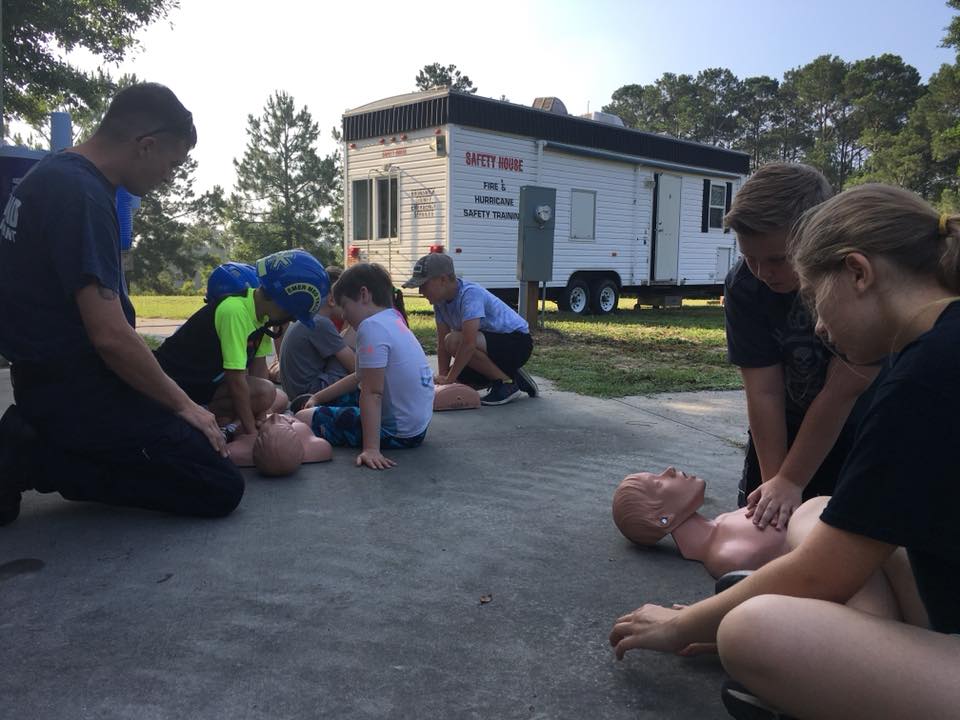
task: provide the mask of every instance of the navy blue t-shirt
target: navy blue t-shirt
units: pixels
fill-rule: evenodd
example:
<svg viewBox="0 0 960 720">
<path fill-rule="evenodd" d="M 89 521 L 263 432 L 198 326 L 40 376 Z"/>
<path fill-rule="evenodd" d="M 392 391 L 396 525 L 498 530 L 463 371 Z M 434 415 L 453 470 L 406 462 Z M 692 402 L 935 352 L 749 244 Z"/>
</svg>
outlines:
<svg viewBox="0 0 960 720">
<path fill-rule="evenodd" d="M 79 154 L 63 152 L 42 159 L 14 189 L 5 209 L 0 229 L 0 353 L 13 362 L 50 369 L 72 369 L 85 362 L 99 362 L 85 330 L 74 297 L 77 290 L 93 282 L 118 293 L 128 323 L 135 325 L 135 312 L 129 300 L 121 263 L 118 222 L 115 205 L 115 188 L 93 164 Z"/>
<path fill-rule="evenodd" d="M 919 591 L 930 617 L 932 630 L 960 634 L 960 523 L 956 517 L 960 502 L 960 466 L 957 459 L 960 433 L 960 303 L 954 302 L 943 311 L 933 328 L 903 349 L 884 378 L 878 379 L 874 399 L 860 425 L 850 454 L 840 473 L 836 489 L 820 519 L 831 526 L 907 549 Z"/>
</svg>

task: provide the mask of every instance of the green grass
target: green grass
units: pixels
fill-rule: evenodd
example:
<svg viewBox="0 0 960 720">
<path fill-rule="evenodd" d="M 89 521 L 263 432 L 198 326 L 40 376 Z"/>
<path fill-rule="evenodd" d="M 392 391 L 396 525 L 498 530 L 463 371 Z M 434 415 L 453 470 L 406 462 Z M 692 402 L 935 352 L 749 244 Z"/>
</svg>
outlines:
<svg viewBox="0 0 960 720">
<path fill-rule="evenodd" d="M 735 389 L 741 387 L 740 373 L 727 362 L 723 308 L 707 301 L 691 301 L 676 309 L 633 309 L 634 301 L 623 299 L 618 313 L 601 318 L 558 312 L 554 303 L 547 303 L 545 330 L 536 333 L 534 353 L 527 366 L 534 374 L 551 379 L 561 389 L 599 397 L 620 397 L 630 395 L 712 389 Z M 436 352 L 436 337 L 432 311 L 425 299 L 408 298 L 406 304 L 411 326 L 427 352 Z"/>
<path fill-rule="evenodd" d="M 204 302 L 202 296 L 132 296 L 131 300 L 136 310 L 138 318 L 157 318 L 186 319 L 203 306 Z"/>
<path fill-rule="evenodd" d="M 620 397 L 629 395 L 713 389 L 735 389 L 741 387 L 739 372 L 726 361 L 723 308 L 706 301 L 686 301 L 681 309 L 633 309 L 634 300 L 622 299 L 618 313 L 601 318 L 558 312 L 554 303 L 547 303 L 545 330 L 535 332 L 535 350 L 527 366 L 534 374 L 550 379 L 561 389 L 599 397 Z M 185 319 L 203 304 L 200 297 L 137 296 L 132 299 L 139 316 Z M 405 302 L 411 328 L 428 354 L 436 353 L 436 335 L 431 306 L 422 298 L 408 297 Z"/>
<path fill-rule="evenodd" d="M 149 347 L 153 350 L 156 350 L 160 345 L 163 339 L 155 335 L 141 333 L 141 336 Z"/>
</svg>

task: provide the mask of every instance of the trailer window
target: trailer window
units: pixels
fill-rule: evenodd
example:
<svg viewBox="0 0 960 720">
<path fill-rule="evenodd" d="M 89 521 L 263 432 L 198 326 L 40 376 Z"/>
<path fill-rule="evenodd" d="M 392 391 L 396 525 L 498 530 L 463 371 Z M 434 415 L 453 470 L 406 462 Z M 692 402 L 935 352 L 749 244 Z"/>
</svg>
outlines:
<svg viewBox="0 0 960 720">
<path fill-rule="evenodd" d="M 378 238 L 397 237 L 397 216 L 398 200 L 397 196 L 398 184 L 396 178 L 383 178 L 377 180 L 377 218 Z"/>
<path fill-rule="evenodd" d="M 723 224 L 723 219 L 726 209 L 726 185 L 713 183 L 710 190 L 709 223 L 709 228 L 722 228 Z"/>
<path fill-rule="evenodd" d="M 595 240 L 596 191 L 571 190 L 571 199 L 570 236 L 572 240 Z"/>
<path fill-rule="evenodd" d="M 353 234 L 353 240 L 371 240 L 372 211 L 371 196 L 372 180 L 358 180 L 352 182 Z"/>
</svg>

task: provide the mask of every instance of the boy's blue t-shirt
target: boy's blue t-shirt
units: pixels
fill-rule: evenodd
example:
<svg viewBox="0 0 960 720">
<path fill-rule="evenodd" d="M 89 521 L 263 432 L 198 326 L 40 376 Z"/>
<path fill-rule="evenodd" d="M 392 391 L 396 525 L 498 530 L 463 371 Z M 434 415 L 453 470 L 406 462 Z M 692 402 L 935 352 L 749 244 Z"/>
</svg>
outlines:
<svg viewBox="0 0 960 720">
<path fill-rule="evenodd" d="M 472 282 L 457 278 L 458 287 L 456 295 L 450 301 L 434 306 L 436 320 L 455 331 L 461 331 L 465 321 L 480 319 L 480 332 L 507 333 L 520 332 L 529 334 L 529 327 L 525 320 L 502 301 L 484 288 Z"/>
<path fill-rule="evenodd" d="M 4 211 L 0 235 L 0 354 L 15 362 L 31 363 L 48 367 L 76 367 L 79 362 L 98 360 L 83 324 L 74 296 L 78 290 L 94 281 L 118 294 L 127 322 L 135 326 L 135 312 L 129 300 L 121 265 L 119 225 L 115 205 L 115 189 L 98 168 L 81 155 L 70 152 L 62 152 L 42 159 L 15 187 Z"/>
</svg>

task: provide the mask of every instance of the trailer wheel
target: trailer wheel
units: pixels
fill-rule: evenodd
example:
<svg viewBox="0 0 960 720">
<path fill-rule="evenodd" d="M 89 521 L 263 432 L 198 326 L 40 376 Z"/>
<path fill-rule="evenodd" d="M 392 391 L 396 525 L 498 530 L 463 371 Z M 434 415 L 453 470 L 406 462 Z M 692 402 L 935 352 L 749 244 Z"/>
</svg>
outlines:
<svg viewBox="0 0 960 720">
<path fill-rule="evenodd" d="M 590 313 L 590 292 L 588 284 L 584 280 L 577 278 L 570 280 L 561 293 L 558 303 L 561 310 L 570 311 L 581 315 Z"/>
<path fill-rule="evenodd" d="M 615 281 L 609 278 L 601 278 L 593 283 L 591 295 L 591 305 L 595 313 L 599 315 L 605 315 L 615 311 L 617 309 L 619 301 L 619 290 Z"/>
</svg>

